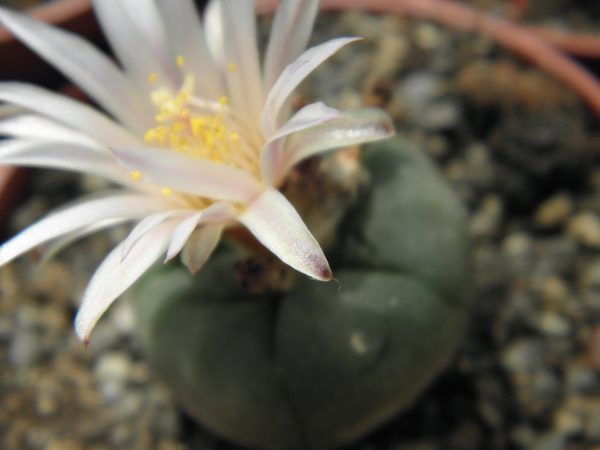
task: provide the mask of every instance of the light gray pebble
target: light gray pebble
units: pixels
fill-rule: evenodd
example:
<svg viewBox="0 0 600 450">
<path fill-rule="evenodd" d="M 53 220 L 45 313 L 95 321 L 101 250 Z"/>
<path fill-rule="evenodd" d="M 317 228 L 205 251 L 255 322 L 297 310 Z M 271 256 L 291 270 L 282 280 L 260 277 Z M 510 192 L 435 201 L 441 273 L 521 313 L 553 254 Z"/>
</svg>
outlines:
<svg viewBox="0 0 600 450">
<path fill-rule="evenodd" d="M 32 330 L 18 330 L 13 336 L 9 345 L 8 352 L 9 360 L 12 365 L 18 367 L 31 365 L 37 362 L 43 355 L 43 344 L 40 335 L 36 332 Z"/>
<path fill-rule="evenodd" d="M 416 71 L 405 76 L 402 82 L 395 88 L 395 94 L 401 101 L 405 111 L 412 120 L 419 120 L 421 114 L 425 107 L 441 95 L 441 78 L 438 76 L 428 71 Z"/>
<path fill-rule="evenodd" d="M 539 331 L 544 334 L 552 337 L 565 338 L 571 335 L 573 327 L 570 321 L 565 316 L 548 311 L 540 311 L 534 319 L 534 324 Z"/>
<path fill-rule="evenodd" d="M 532 448 L 532 450 L 567 450 L 567 443 L 566 438 L 563 434 L 557 433 L 550 433 L 541 437 Z"/>
<path fill-rule="evenodd" d="M 523 338 L 505 347 L 502 356 L 502 362 L 506 369 L 512 372 L 523 373 L 531 373 L 541 369 L 544 365 L 544 347 L 541 341 L 535 339 Z"/>
<path fill-rule="evenodd" d="M 589 394 L 599 389 L 598 382 L 598 377 L 596 371 L 592 368 L 576 364 L 570 364 L 566 370 L 565 383 L 567 391 L 573 394 Z"/>
<path fill-rule="evenodd" d="M 123 298 L 115 303 L 109 311 L 109 321 L 121 336 L 128 337 L 135 333 L 135 315 L 131 304 Z"/>
<path fill-rule="evenodd" d="M 515 257 L 522 256 L 528 254 L 532 251 L 533 247 L 532 239 L 530 235 L 524 232 L 518 231 L 519 232 L 514 232 L 506 236 L 502 242 L 501 247 L 504 254 L 509 257 Z"/>
<path fill-rule="evenodd" d="M 482 200 L 479 208 L 473 215 L 469 227 L 470 234 L 474 237 L 489 237 L 495 233 L 501 221 L 503 213 L 503 207 L 501 198 L 499 196 L 492 194 L 487 194 Z"/>
<path fill-rule="evenodd" d="M 108 352 L 100 356 L 94 368 L 94 375 L 98 381 L 115 380 L 124 381 L 129 378 L 133 364 L 130 357 L 126 353 L 114 351 L 116 352 Z"/>
<path fill-rule="evenodd" d="M 428 131 L 434 131 L 449 130 L 454 128 L 458 125 L 462 113 L 458 102 L 454 99 L 445 99 L 436 101 L 428 105 L 419 113 L 412 116 L 413 120 L 418 122 L 419 126 Z"/>
<path fill-rule="evenodd" d="M 118 414 L 122 418 L 135 418 L 140 412 L 144 403 L 143 392 L 135 392 L 131 390 L 127 390 L 121 395 L 113 406 L 113 408 Z"/>
</svg>

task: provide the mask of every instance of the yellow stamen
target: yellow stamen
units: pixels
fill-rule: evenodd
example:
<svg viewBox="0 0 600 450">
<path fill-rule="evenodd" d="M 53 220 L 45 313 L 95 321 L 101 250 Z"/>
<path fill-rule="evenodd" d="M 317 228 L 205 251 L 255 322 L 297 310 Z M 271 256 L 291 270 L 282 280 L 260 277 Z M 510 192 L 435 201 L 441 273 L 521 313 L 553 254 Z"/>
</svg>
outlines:
<svg viewBox="0 0 600 450">
<path fill-rule="evenodd" d="M 163 188 L 162 190 L 162 194 L 166 196 L 170 195 L 172 191 L 170 190 L 172 189 L 167 188 Z"/>
<path fill-rule="evenodd" d="M 228 70 L 232 73 L 235 73 L 237 69 L 234 63 L 230 62 L 227 66 Z"/>
<path fill-rule="evenodd" d="M 176 62 L 177 66 L 181 68 L 184 67 L 185 63 L 185 58 L 184 60 L 183 56 L 179 55 L 178 57 L 177 55 Z"/>
<path fill-rule="evenodd" d="M 148 82 L 152 84 L 156 83 L 158 77 L 156 73 L 150 73 L 148 77 Z"/>
<path fill-rule="evenodd" d="M 144 137 L 144 141 L 147 142 L 151 142 L 155 137 L 156 133 L 155 129 L 149 129 L 146 133 Z"/>
<path fill-rule="evenodd" d="M 131 179 L 133 180 L 137 180 L 140 176 L 140 172 L 135 171 L 131 171 Z"/>
<path fill-rule="evenodd" d="M 219 104 L 222 106 L 225 106 L 228 102 L 228 98 L 226 96 L 222 96 L 219 100 Z"/>
</svg>

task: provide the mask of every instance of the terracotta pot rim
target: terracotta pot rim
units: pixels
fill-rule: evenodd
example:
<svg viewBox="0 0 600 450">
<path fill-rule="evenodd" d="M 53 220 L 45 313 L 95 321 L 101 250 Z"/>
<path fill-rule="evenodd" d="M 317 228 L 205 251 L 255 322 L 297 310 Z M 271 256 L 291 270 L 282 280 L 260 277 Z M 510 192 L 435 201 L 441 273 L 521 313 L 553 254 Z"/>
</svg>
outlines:
<svg viewBox="0 0 600 450">
<path fill-rule="evenodd" d="M 37 19 L 48 23 L 57 24 L 65 22 L 86 12 L 91 9 L 91 0 L 57 0 L 49 3 L 36 6 L 28 9 L 27 12 L 33 17 Z M 0 26 L 0 46 L 15 39 L 6 28 Z"/>
</svg>

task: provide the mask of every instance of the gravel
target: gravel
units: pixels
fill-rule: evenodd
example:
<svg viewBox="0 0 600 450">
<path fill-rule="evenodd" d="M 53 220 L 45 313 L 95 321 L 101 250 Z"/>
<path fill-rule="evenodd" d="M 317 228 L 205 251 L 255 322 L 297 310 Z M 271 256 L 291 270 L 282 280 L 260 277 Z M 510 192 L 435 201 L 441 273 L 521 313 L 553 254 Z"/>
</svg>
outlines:
<svg viewBox="0 0 600 450">
<path fill-rule="evenodd" d="M 599 137 L 595 120 L 577 98 L 556 81 L 499 50 L 487 38 L 448 31 L 432 24 L 392 16 L 380 17 L 354 13 L 321 15 L 313 42 L 341 35 L 364 35 L 365 41 L 347 48 L 302 85 L 301 97 L 307 101 L 322 99 L 334 107 L 369 105 L 385 107 L 396 121 L 398 132 L 409 136 L 429 152 L 471 213 L 470 231 L 473 236 L 477 301 L 465 340 L 452 365 L 424 392 L 413 408 L 350 447 L 357 450 L 591 449 L 600 445 L 600 199 Z M 83 449 L 236 449 L 189 419 L 145 363 L 136 342 L 134 318 L 126 301 L 118 301 L 99 322 L 87 352 L 74 336 L 71 325 L 84 286 L 100 260 L 127 230 L 122 228 L 80 242 L 37 268 L 26 257 L 0 270 L 0 447 L 10 449 L 78 450 Z M 39 172 L 33 182 L 38 189 L 13 215 L 12 230 L 19 229 L 65 198 L 96 187 L 93 181 L 66 174 Z M 534 6 L 532 14 L 548 19 L 543 8 Z"/>
</svg>

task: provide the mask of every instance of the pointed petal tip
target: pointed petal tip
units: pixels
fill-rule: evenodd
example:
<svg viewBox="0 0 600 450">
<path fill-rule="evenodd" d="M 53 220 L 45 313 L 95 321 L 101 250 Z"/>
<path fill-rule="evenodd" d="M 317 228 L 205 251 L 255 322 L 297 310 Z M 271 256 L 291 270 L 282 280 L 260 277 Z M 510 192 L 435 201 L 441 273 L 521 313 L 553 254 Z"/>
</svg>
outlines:
<svg viewBox="0 0 600 450">
<path fill-rule="evenodd" d="M 333 276 L 331 269 L 327 266 L 322 268 L 319 274 L 319 277 L 316 278 L 317 280 L 327 282 L 332 280 L 336 280 Z"/>
</svg>

